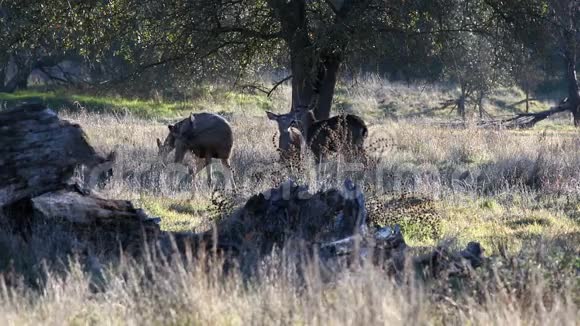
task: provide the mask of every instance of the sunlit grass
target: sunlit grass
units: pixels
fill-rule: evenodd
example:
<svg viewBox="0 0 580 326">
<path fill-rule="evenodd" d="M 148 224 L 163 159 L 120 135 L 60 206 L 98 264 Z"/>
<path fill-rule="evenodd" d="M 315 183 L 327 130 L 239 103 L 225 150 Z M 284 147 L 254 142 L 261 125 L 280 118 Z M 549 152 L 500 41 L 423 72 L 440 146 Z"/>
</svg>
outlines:
<svg viewBox="0 0 580 326">
<path fill-rule="evenodd" d="M 265 96 L 247 94 L 230 91 L 217 90 L 212 93 L 202 94 L 199 98 L 182 101 L 168 101 L 119 97 L 121 96 L 96 95 L 86 94 L 63 90 L 54 91 L 25 90 L 12 93 L 0 93 L 0 104 L 9 107 L 22 103 L 42 103 L 55 110 L 79 111 L 84 110 L 91 112 L 122 114 L 130 114 L 137 117 L 147 118 L 172 117 L 184 116 L 191 112 L 201 111 L 223 113 L 243 112 L 247 114 L 256 115 L 264 114 L 264 111 L 272 107 L 272 101 Z"/>
<path fill-rule="evenodd" d="M 6 102 L 7 107 L 23 102 L 36 103 L 42 103 L 55 110 L 65 110 L 76 111 L 85 110 L 94 112 L 125 113 L 130 113 L 136 116 L 145 117 L 154 117 L 178 115 L 188 110 L 188 104 L 183 102 L 172 102 L 168 103 L 158 102 L 151 100 L 131 99 L 119 97 L 102 96 L 82 94 L 77 94 L 67 91 L 40 91 L 30 90 L 28 91 L 20 91 L 13 93 L 0 93 L 0 102 Z"/>
<path fill-rule="evenodd" d="M 460 200 L 446 201 L 439 202 L 438 207 L 443 217 L 443 238 L 456 238 L 462 245 L 470 241 L 479 241 L 489 254 L 497 254 L 498 244 L 513 252 L 521 249 L 521 244 L 528 240 L 540 237 L 546 239 L 556 239 L 569 236 L 577 239 L 578 248 L 580 251 L 580 225 L 563 212 L 551 210 L 541 207 L 527 207 L 527 205 L 509 204 L 502 204 L 491 198 L 476 200 L 465 198 Z"/>
<path fill-rule="evenodd" d="M 162 217 L 160 226 L 163 230 L 170 231 L 194 231 L 200 228 L 203 223 L 207 223 L 211 214 L 209 201 L 201 199 L 180 199 L 164 198 L 149 196 L 144 196 L 137 202 L 152 216 Z"/>
</svg>

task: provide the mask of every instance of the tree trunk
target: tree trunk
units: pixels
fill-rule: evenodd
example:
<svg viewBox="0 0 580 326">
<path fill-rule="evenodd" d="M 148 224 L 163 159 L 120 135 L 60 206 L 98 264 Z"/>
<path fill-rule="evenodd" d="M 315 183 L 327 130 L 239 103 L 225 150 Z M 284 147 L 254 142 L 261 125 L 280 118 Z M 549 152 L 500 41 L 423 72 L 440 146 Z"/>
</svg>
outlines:
<svg viewBox="0 0 580 326">
<path fill-rule="evenodd" d="M 461 90 L 461 94 L 457 104 L 458 106 L 458 113 L 461 119 L 464 121 L 466 120 L 466 108 L 465 110 L 466 95 L 464 87 L 462 86 Z"/>
<path fill-rule="evenodd" d="M 580 96 L 578 83 L 576 69 L 576 60 L 575 56 L 567 59 L 567 72 L 566 76 L 568 87 L 568 99 L 572 114 L 573 118 L 574 126 L 580 127 Z"/>
<path fill-rule="evenodd" d="M 480 120 L 483 120 L 484 113 L 485 111 L 483 106 L 484 92 L 482 91 L 483 92 L 479 92 L 477 100 L 477 105 L 479 109 L 479 114 Z"/>
<path fill-rule="evenodd" d="M 529 113 L 529 89 L 527 86 L 525 89 L 525 106 L 526 104 L 525 112 L 528 113 Z"/>
<path fill-rule="evenodd" d="M 16 74 L 9 80 L 5 82 L 3 89 L 4 92 L 11 93 L 17 90 L 26 89 L 27 85 L 28 78 L 33 69 L 32 65 L 26 59 L 22 58 L 16 58 L 14 62 L 15 62 L 17 69 Z"/>
<path fill-rule="evenodd" d="M 302 0 L 291 1 L 281 0 L 270 0 L 269 4 L 281 22 L 282 34 L 290 53 L 290 67 L 292 74 L 292 111 L 301 106 L 313 106 L 314 112 L 317 119 L 325 119 L 329 117 L 337 78 L 337 74 L 341 61 L 340 55 L 333 53 L 325 54 L 323 50 L 317 49 L 312 42 L 308 33 L 308 21 L 306 11 L 306 1 Z M 343 5 L 338 15 L 342 17 L 349 11 L 349 6 Z"/>
<path fill-rule="evenodd" d="M 291 110 L 295 110 L 297 107 L 304 106 L 309 106 L 312 102 L 314 91 L 310 76 L 310 65 L 304 55 L 300 53 L 300 50 L 296 49 L 291 56 L 292 85 L 292 105 Z"/>
<path fill-rule="evenodd" d="M 319 86 L 317 90 L 319 98 L 317 107 L 314 110 L 316 120 L 329 119 L 337 79 L 337 75 L 341 60 L 336 54 L 323 59 L 323 61 L 320 65 L 319 77 L 318 78 Z"/>
<path fill-rule="evenodd" d="M 269 4 L 280 21 L 283 38 L 289 50 L 290 58 L 290 69 L 292 73 L 292 110 L 300 106 L 308 106 L 311 102 L 313 91 L 313 87 L 310 76 L 314 68 L 312 60 L 314 56 L 312 43 L 308 34 L 308 24 L 306 12 L 306 5 L 305 1 L 270 0 Z"/>
<path fill-rule="evenodd" d="M 4 88 L 6 80 L 6 65 L 2 63 L 0 63 L 0 92 L 4 92 Z"/>
<path fill-rule="evenodd" d="M 564 47 L 564 56 L 566 67 L 566 80 L 568 91 L 568 104 L 572 113 L 574 123 L 575 127 L 580 127 L 580 95 L 576 69 L 577 63 L 577 37 L 574 31 L 566 30 L 563 35 Z"/>
</svg>

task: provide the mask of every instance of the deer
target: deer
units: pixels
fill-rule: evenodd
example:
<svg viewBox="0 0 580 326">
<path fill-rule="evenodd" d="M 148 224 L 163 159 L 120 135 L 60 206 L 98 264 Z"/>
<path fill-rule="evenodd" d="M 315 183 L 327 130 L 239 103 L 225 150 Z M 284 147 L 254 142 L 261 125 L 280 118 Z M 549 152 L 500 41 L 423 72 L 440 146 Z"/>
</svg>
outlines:
<svg viewBox="0 0 580 326">
<path fill-rule="evenodd" d="M 306 139 L 296 123 L 296 118 L 292 112 L 287 114 L 276 114 L 266 110 L 267 117 L 271 120 L 277 122 L 279 136 L 278 141 L 278 149 L 280 153 L 280 160 L 284 162 L 298 158 L 298 161 L 302 159 L 306 145 Z"/>
<path fill-rule="evenodd" d="M 216 114 L 203 112 L 201 113 L 193 113 L 188 117 L 172 125 L 168 125 L 169 133 L 164 141 L 157 139 L 158 151 L 159 156 L 165 161 L 170 152 L 175 149 L 174 163 L 182 163 L 187 152 L 191 152 L 195 160 L 195 170 L 192 174 L 193 179 L 202 170 L 206 167 L 208 168 L 208 177 L 207 182 L 210 187 L 212 183 L 212 175 L 211 162 L 213 158 L 219 159 L 226 170 L 229 181 L 234 189 L 236 188 L 233 176 L 233 170 L 230 163 L 230 159 L 233 146 L 233 134 L 232 129 L 228 121 L 223 117 Z"/>
<path fill-rule="evenodd" d="M 269 111 L 266 112 L 269 119 L 277 122 L 280 135 L 279 142 L 279 147 L 282 159 L 291 151 L 303 150 L 307 145 L 314 155 L 315 161 L 317 164 L 321 162 L 329 152 L 341 152 L 353 158 L 359 155 L 364 157 L 364 141 L 368 135 L 368 129 L 364 121 L 358 116 L 351 114 L 345 114 L 332 117 L 328 119 L 317 120 L 311 108 L 306 106 L 297 106 L 295 110 L 286 114 L 275 114 Z"/>
</svg>

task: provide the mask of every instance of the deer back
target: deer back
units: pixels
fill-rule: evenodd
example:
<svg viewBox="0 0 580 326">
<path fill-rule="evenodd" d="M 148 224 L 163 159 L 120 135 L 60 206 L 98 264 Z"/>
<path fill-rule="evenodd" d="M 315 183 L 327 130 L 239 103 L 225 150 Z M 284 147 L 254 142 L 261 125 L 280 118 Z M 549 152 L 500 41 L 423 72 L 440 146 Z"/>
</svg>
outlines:
<svg viewBox="0 0 580 326">
<path fill-rule="evenodd" d="M 317 121 L 308 127 L 307 141 L 316 157 L 324 151 L 336 152 L 343 148 L 362 148 L 364 141 L 367 136 L 368 132 L 366 125 L 362 119 L 355 115 L 348 114 L 346 115 L 340 115 L 323 120 Z"/>
</svg>

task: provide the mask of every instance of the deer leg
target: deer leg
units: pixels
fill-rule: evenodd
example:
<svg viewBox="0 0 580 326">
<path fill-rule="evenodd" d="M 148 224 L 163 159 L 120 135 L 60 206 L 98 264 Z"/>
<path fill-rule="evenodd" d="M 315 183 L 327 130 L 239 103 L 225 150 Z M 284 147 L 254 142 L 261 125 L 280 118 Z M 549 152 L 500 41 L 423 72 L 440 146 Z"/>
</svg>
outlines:
<svg viewBox="0 0 580 326">
<path fill-rule="evenodd" d="M 206 164 L 206 160 L 198 157 L 196 156 L 194 156 L 195 160 L 195 169 L 192 174 L 192 186 L 194 190 L 195 188 L 195 180 L 196 176 L 201 170 L 205 168 Z"/>
<path fill-rule="evenodd" d="M 212 172 L 211 161 L 211 157 L 206 157 L 205 162 L 205 167 L 206 165 L 208 170 L 207 173 L 207 177 L 208 187 L 212 188 L 211 187 L 212 183 Z"/>
<path fill-rule="evenodd" d="M 186 152 L 185 148 L 179 144 L 176 147 L 175 151 L 175 155 L 174 162 L 177 163 L 181 163 L 183 160 L 185 156 Z"/>
<path fill-rule="evenodd" d="M 227 174 L 228 174 L 226 178 L 227 178 L 231 185 L 234 190 L 236 189 L 236 186 L 235 181 L 233 175 L 233 170 L 229 161 L 229 159 L 225 158 L 227 159 L 221 159 L 222 164 L 225 168 Z"/>
</svg>

